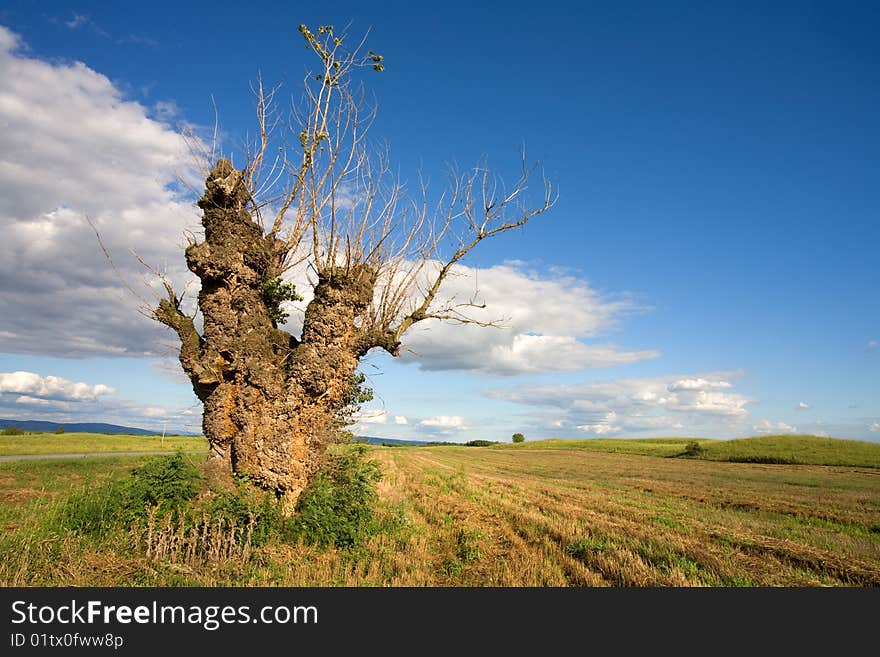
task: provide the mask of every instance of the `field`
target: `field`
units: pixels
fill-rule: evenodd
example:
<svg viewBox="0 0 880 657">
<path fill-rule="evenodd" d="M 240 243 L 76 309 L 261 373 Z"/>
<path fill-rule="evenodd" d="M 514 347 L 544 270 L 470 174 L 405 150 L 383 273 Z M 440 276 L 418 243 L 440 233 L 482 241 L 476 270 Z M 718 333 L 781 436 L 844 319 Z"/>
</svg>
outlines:
<svg viewBox="0 0 880 657">
<path fill-rule="evenodd" d="M 193 450 L 207 451 L 207 443 L 203 437 L 161 436 L 115 435 L 87 433 L 35 433 L 22 435 L 0 436 L 0 455 L 26 454 L 81 453 L 172 451 L 179 449 L 186 451 Z"/>
<path fill-rule="evenodd" d="M 13 585 L 478 586 L 880 586 L 880 462 L 877 445 L 832 442 L 834 460 L 862 465 L 796 465 L 774 462 L 726 462 L 712 459 L 747 456 L 773 461 L 783 449 L 771 439 L 748 443 L 750 452 L 724 451 L 724 441 L 702 441 L 698 457 L 679 458 L 689 440 L 670 439 L 665 441 L 544 441 L 492 447 L 369 447 L 366 455 L 381 465 L 379 528 L 359 549 L 324 548 L 276 539 L 247 551 L 210 559 L 162 559 L 139 546 L 127 530 L 97 538 L 60 530 L 48 520 L 72 492 L 121 476 L 145 458 L 119 457 L 0 464 L 0 585 Z M 800 450 L 792 441 L 783 445 L 787 455 L 800 452 L 817 461 L 822 443 L 806 437 Z"/>
</svg>

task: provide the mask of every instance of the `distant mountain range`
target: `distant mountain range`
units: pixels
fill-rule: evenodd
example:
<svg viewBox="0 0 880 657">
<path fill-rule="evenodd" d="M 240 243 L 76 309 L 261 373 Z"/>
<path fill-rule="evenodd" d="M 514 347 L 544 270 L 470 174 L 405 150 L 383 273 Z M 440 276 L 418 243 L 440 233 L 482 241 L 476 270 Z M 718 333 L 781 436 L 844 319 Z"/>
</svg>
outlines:
<svg viewBox="0 0 880 657">
<path fill-rule="evenodd" d="M 387 445 L 391 446 L 396 445 L 408 445 L 423 446 L 433 444 L 441 444 L 439 443 L 431 443 L 424 441 L 383 438 L 371 436 L 358 436 L 356 442 L 363 442 L 374 445 Z"/>
<path fill-rule="evenodd" d="M 156 435 L 162 432 L 153 430 L 103 423 L 90 422 L 72 423 L 63 423 L 46 421 L 7 419 L 0 418 L 0 430 L 13 426 L 24 431 L 53 433 L 62 425 L 65 432 L 70 433 L 78 432 L 87 433 L 136 435 Z M 359 436 L 357 441 L 375 445 L 423 445 L 436 444 L 423 441 L 395 439 L 370 436 Z M 175 435 L 197 435 L 190 432 L 169 432 Z"/>
<path fill-rule="evenodd" d="M 12 426 L 25 431 L 44 432 L 51 433 L 56 431 L 59 426 L 63 426 L 65 432 L 75 432 L 109 434 L 145 435 L 155 435 L 162 432 L 137 428 L 104 423 L 85 422 L 79 423 L 64 423 L 34 420 L 0 419 L 0 430 Z"/>
</svg>

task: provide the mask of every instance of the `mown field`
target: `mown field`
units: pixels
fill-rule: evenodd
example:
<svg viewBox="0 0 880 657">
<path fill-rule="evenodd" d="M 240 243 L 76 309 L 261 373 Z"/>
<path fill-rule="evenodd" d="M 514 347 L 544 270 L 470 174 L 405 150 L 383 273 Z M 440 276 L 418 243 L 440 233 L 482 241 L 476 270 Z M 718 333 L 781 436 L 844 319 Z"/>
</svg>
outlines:
<svg viewBox="0 0 880 657">
<path fill-rule="evenodd" d="M 724 456 L 712 449 L 723 442 L 703 442 L 700 458 L 679 457 L 689 440 L 661 441 L 545 441 L 493 447 L 369 447 L 366 452 L 382 469 L 376 527 L 360 547 L 322 547 L 273 535 L 261 544 L 207 554 L 155 550 L 126 527 L 98 537 L 61 529 L 49 520 L 75 491 L 102 486 L 107 479 L 122 477 L 145 458 L 110 457 L 46 462 L 0 463 L 0 585 L 46 585 L 525 586 L 880 586 L 880 461 L 870 461 L 878 445 L 832 443 L 837 461 L 856 462 L 869 458 L 864 465 L 803 465 L 705 460 Z M 780 451 L 767 439 L 763 453 L 760 443 L 749 443 L 749 455 L 772 460 Z M 818 443 L 808 438 L 802 451 L 819 460 Z M 783 447 L 793 453 L 799 451 L 790 442 Z"/>
</svg>

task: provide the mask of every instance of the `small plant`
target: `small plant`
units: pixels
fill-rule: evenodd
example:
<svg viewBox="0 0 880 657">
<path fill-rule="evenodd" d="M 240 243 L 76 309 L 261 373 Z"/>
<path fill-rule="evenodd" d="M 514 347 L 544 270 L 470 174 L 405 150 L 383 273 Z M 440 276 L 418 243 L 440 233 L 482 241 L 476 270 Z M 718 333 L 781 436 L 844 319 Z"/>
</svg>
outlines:
<svg viewBox="0 0 880 657">
<path fill-rule="evenodd" d="M 588 558 L 591 554 L 605 552 L 609 550 L 613 547 L 607 540 L 601 540 L 589 537 L 573 541 L 567 545 L 564 550 L 566 554 L 583 561 Z"/>
<path fill-rule="evenodd" d="M 195 497 L 199 490 L 201 476 L 198 471 L 180 451 L 173 455 L 153 458 L 131 472 L 127 478 L 113 481 L 102 487 L 72 495 L 62 509 L 60 521 L 62 526 L 73 531 L 100 536 L 112 528 L 130 525 L 135 520 L 145 518 L 152 509 L 163 515 L 168 513 L 176 517 L 184 504 Z"/>
<path fill-rule="evenodd" d="M 256 489 L 242 481 L 235 489 L 218 491 L 202 505 L 205 513 L 214 521 L 220 521 L 240 527 L 250 526 L 252 535 L 250 540 L 252 545 L 257 546 L 267 543 L 273 535 L 281 533 L 285 520 L 281 512 L 281 507 L 270 493 Z"/>
<path fill-rule="evenodd" d="M 293 523 L 292 533 L 307 543 L 323 546 L 333 545 L 339 548 L 359 548 L 366 538 L 377 531 L 375 511 L 378 500 L 376 484 L 382 476 L 377 462 L 363 459 L 367 449 L 362 444 L 354 447 L 329 456 L 327 466 L 319 473 L 301 495 L 297 504 L 298 514 Z"/>
<path fill-rule="evenodd" d="M 704 450 L 698 441 L 689 441 L 686 445 L 684 451 L 682 452 L 682 456 L 693 457 L 699 456 Z"/>
<path fill-rule="evenodd" d="M 268 277 L 262 281 L 260 290 L 269 315 L 272 320 L 275 324 L 283 324 L 290 315 L 281 308 L 281 304 L 285 302 L 302 301 L 303 297 L 296 293 L 294 284 L 283 282 L 282 277 Z"/>
<path fill-rule="evenodd" d="M 512 436 L 512 442 L 515 443 L 521 443 L 525 441 L 525 436 L 521 433 L 514 433 Z"/>
</svg>

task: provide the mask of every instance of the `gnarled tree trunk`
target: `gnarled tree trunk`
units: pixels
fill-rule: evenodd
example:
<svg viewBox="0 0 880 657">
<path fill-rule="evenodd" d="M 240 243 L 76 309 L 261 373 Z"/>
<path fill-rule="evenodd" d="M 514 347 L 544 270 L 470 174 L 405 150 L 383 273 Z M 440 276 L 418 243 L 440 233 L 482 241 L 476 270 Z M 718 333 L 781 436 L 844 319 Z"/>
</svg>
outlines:
<svg viewBox="0 0 880 657">
<path fill-rule="evenodd" d="M 350 76 L 359 66 L 383 71 L 382 56 L 349 49 L 332 26 L 320 26 L 315 34 L 302 24 L 300 32 L 320 63 L 319 75 L 307 76 L 305 106 L 292 117 L 292 138 L 279 145 L 275 158 L 272 132 L 280 123 L 272 108 L 273 91 L 265 94 L 261 83 L 257 99 L 259 142 L 247 150 L 247 165 L 239 171 L 226 159 L 219 159 L 207 176 L 205 193 L 198 203 L 203 212 L 204 240 L 185 249 L 188 267 L 202 281 L 198 304 L 205 324 L 201 335 L 181 307 L 181 300 L 164 278 L 167 296 L 153 312 L 156 319 L 174 330 L 180 338 L 180 361 L 204 407 L 203 430 L 210 443 L 212 468 L 218 476 L 244 475 L 261 487 L 275 491 L 289 511 L 319 465 L 334 426 L 334 415 L 352 399 L 352 382 L 359 359 L 375 347 L 398 357 L 403 334 L 415 323 L 430 319 L 487 325 L 467 316 L 467 309 L 483 307 L 474 301 L 437 300 L 439 289 L 452 268 L 482 240 L 520 226 L 550 208 L 555 200 L 550 183 L 543 181 L 543 203 L 530 208 L 525 200 L 530 173 L 523 157 L 521 177 L 509 188 L 482 163 L 461 175 L 456 174 L 432 217 L 426 201 L 399 213 L 397 207 L 401 186 L 391 178 L 386 158 L 370 154 L 365 136 L 374 114 L 363 111 L 362 96 L 352 90 Z M 306 258 L 318 276 L 299 339 L 278 328 L 281 298 L 289 292 L 280 279 L 297 258 Z M 263 229 L 261 209 L 271 206 L 278 211 L 269 230 Z M 290 145 L 300 143 L 298 167 L 288 157 Z"/>
<path fill-rule="evenodd" d="M 198 303 L 204 319 L 203 333 L 199 336 L 191 318 L 183 314 L 173 293 L 159 303 L 155 317 L 176 331 L 181 340 L 180 361 L 204 407 L 203 430 L 210 444 L 210 467 L 217 476 L 245 475 L 258 485 L 275 491 L 290 507 L 318 467 L 331 432 L 333 415 L 343 401 L 358 363 L 360 344 L 355 320 L 372 300 L 377 276 L 368 265 L 332 268 L 320 275 L 313 300 L 308 307 L 300 340 L 277 328 L 272 318 L 272 301 L 265 296 L 265 283 L 280 276 L 286 251 L 284 243 L 259 229 L 248 209 L 248 193 L 241 173 L 223 158 L 207 177 L 205 193 L 198 204 L 203 211 L 204 241 L 186 249 L 187 266 L 202 280 Z"/>
</svg>

